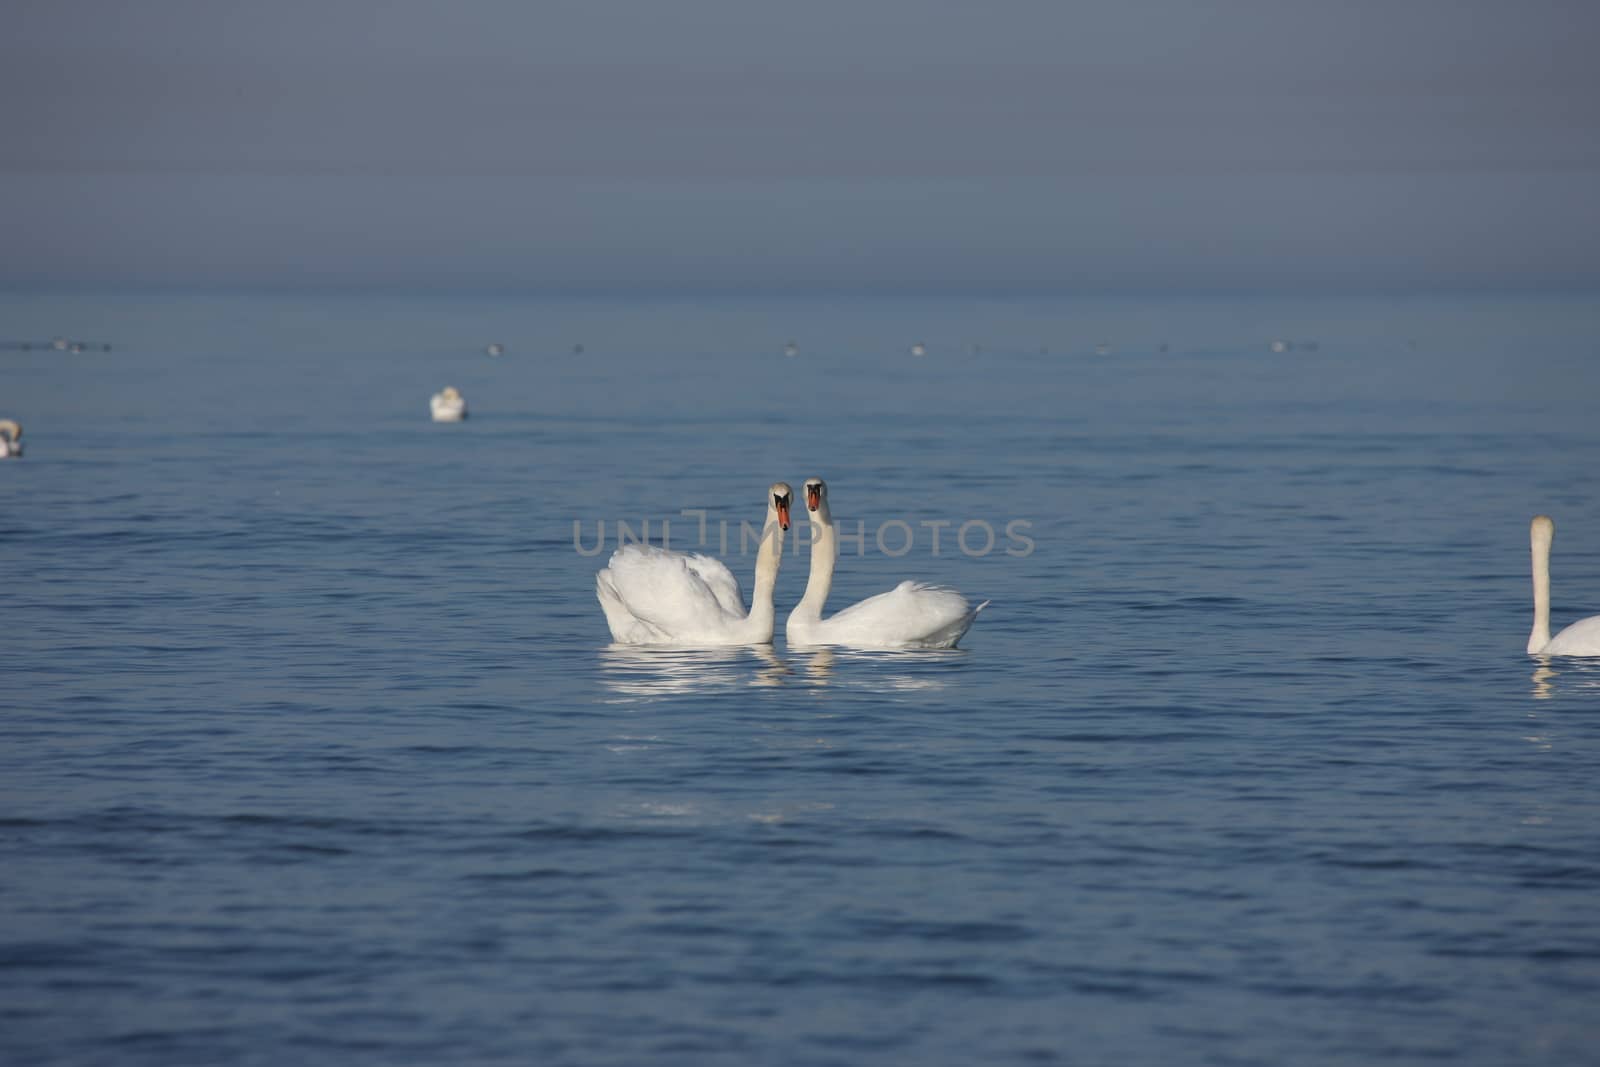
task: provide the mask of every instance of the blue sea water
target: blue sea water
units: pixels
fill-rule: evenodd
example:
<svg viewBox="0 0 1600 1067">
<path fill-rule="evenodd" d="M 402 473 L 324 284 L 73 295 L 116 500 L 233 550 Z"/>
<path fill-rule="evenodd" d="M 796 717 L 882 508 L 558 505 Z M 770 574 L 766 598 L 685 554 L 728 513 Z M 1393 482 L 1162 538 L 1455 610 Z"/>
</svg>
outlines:
<svg viewBox="0 0 1600 1067">
<path fill-rule="evenodd" d="M 26 424 L 27 457 L 0 463 L 0 1061 L 22 1064 L 1584 1063 L 1600 1061 L 1600 663 L 1529 658 L 1528 518 L 1555 515 L 1554 622 L 1600 611 L 1600 310 L 1582 298 L 1245 299 L 599 297 L 21 292 L 0 293 L 0 341 L 73 336 L 112 352 L 0 351 L 0 412 Z M 914 577 L 993 601 L 956 653 L 891 654 L 786 649 L 683 652 L 614 650 L 593 595 L 596 536 L 668 520 L 675 547 L 706 538 L 749 586 L 738 523 L 759 520 L 767 482 L 826 476 L 836 517 L 865 533 L 841 558 L 833 608 Z M 469 398 L 468 423 L 431 425 L 426 398 L 451 383 Z M 779 618 L 799 598 L 807 563 L 791 541 L 778 587 Z"/>
</svg>

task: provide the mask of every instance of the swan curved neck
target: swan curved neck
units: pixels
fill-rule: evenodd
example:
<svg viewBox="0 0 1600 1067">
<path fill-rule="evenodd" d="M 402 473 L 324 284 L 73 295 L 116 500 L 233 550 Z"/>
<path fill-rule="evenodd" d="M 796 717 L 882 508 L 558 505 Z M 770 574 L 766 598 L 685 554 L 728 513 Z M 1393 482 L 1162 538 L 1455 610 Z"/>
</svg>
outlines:
<svg viewBox="0 0 1600 1067">
<path fill-rule="evenodd" d="M 1531 532 L 1531 553 L 1534 602 L 1534 620 L 1526 652 L 1533 654 L 1541 651 L 1550 643 L 1549 614 L 1549 560 L 1554 524 L 1542 516 L 1534 520 Z"/>
<path fill-rule="evenodd" d="M 830 593 L 833 574 L 837 557 L 837 537 L 825 501 L 818 510 L 810 513 L 810 525 L 812 538 L 810 571 L 804 595 L 791 614 L 791 620 L 818 621 Z"/>
<path fill-rule="evenodd" d="M 774 589 L 781 561 L 783 542 L 783 531 L 774 513 L 769 512 L 768 520 L 763 529 L 756 561 L 750 611 L 747 620 L 752 630 L 765 634 L 769 641 L 775 622 Z"/>
</svg>

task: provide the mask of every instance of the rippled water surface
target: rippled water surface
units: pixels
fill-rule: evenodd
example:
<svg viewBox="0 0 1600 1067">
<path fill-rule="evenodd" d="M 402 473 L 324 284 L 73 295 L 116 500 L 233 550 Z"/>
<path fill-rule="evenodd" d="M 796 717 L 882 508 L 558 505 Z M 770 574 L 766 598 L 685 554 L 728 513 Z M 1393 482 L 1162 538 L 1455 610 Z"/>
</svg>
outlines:
<svg viewBox="0 0 1600 1067">
<path fill-rule="evenodd" d="M 0 414 L 25 422 L 28 456 L 0 463 L 0 577 L 5 593 L 0 707 L 0 1059 L 17 1063 L 796 1063 L 1580 1063 L 1600 1059 L 1600 664 L 1528 658 L 1527 520 L 1555 515 L 1555 623 L 1600 611 L 1600 316 L 1586 300 L 1239 301 L 436 299 L 13 293 L 0 296 L 0 341 L 66 335 L 114 345 L 111 353 L 0 352 Z M 892 654 L 786 649 L 660 652 L 612 649 L 593 592 L 596 536 L 667 520 L 678 548 L 706 537 L 749 586 L 737 527 L 760 517 L 767 482 L 826 476 L 836 517 L 865 534 L 841 559 L 834 608 L 914 576 L 993 600 L 957 653 Z M 428 423 L 427 395 L 458 385 L 474 414 L 458 427 Z M 806 564 L 791 541 L 777 589 L 780 617 L 800 596 Z"/>
</svg>

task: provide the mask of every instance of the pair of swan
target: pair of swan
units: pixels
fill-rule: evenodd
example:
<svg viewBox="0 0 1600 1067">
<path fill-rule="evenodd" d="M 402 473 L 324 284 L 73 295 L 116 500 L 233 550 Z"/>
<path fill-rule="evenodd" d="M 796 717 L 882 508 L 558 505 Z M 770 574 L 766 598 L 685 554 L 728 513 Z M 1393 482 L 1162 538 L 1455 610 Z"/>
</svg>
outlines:
<svg viewBox="0 0 1600 1067">
<path fill-rule="evenodd" d="M 783 533 L 789 529 L 792 489 L 780 481 L 768 487 L 766 516 L 755 568 L 755 583 L 749 612 L 745 611 L 738 581 L 721 561 L 696 553 L 685 553 L 632 544 L 619 548 L 596 578 L 597 594 L 615 643 L 624 644 L 659 644 L 709 646 L 771 643 L 775 625 L 773 593 L 782 553 Z M 988 601 L 972 609 L 964 596 L 950 589 L 909 581 L 824 619 L 821 614 L 831 588 L 838 547 L 828 503 L 826 482 L 814 477 L 804 483 L 805 502 L 813 534 L 810 575 L 804 596 L 787 620 L 786 635 L 790 645 L 837 645 L 861 648 L 953 648 Z"/>
<path fill-rule="evenodd" d="M 1600 615 L 1590 616 L 1570 625 L 1552 638 L 1549 625 L 1549 559 L 1554 530 L 1553 519 L 1540 514 L 1532 520 L 1530 532 L 1534 599 L 1534 622 L 1526 651 L 1532 655 L 1600 656 Z"/>
<path fill-rule="evenodd" d="M 448 387 L 430 397 L 430 408 L 433 421 L 440 422 L 455 422 L 467 418 L 466 398 L 454 387 Z"/>
<path fill-rule="evenodd" d="M 23 446 L 20 440 L 23 432 L 21 424 L 15 420 L 9 419 L 0 419 L 0 459 L 23 456 Z"/>
</svg>

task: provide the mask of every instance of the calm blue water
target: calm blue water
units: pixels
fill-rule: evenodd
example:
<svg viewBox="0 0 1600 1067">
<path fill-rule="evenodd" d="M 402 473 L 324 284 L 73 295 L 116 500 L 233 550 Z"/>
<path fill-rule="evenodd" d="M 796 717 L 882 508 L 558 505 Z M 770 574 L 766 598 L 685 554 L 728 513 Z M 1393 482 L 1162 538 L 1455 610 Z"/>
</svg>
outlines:
<svg viewBox="0 0 1600 1067">
<path fill-rule="evenodd" d="M 1555 623 L 1600 610 L 1600 311 L 1588 300 L 1206 301 L 497 299 L 10 293 L 0 297 L 0 340 L 66 335 L 116 346 L 112 354 L 0 353 L 0 414 L 26 423 L 27 458 L 0 464 L 0 576 L 6 603 L 0 710 L 0 1061 L 35 1064 L 371 1064 L 1586 1063 L 1600 1061 L 1600 664 L 1530 660 L 1527 520 L 1555 515 Z M 865 553 L 845 547 L 833 608 L 915 576 L 994 601 L 956 654 L 791 653 L 788 649 L 706 654 L 613 651 L 592 591 L 597 523 L 671 520 L 674 545 L 730 522 L 729 564 L 750 583 L 737 523 L 759 518 L 767 482 L 826 476 L 836 517 L 865 524 Z M 426 397 L 452 383 L 469 397 L 471 422 L 430 425 Z M 778 587 L 779 616 L 800 597 L 806 567 L 790 550 Z M 903 557 L 879 552 L 873 532 L 899 519 L 917 538 Z M 1273 354 L 1274 337 L 1319 343 Z M 1003 533 L 1020 519 L 1033 551 Z"/>
</svg>

